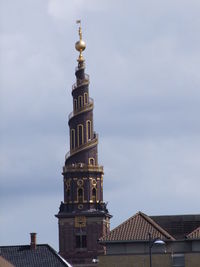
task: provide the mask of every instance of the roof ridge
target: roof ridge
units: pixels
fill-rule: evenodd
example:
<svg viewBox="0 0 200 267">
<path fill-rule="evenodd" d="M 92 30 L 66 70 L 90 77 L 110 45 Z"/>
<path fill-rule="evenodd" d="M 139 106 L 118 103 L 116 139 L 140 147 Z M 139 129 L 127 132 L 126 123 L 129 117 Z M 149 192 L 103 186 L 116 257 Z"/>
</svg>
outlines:
<svg viewBox="0 0 200 267">
<path fill-rule="evenodd" d="M 30 244 L 23 244 L 21 245 L 5 245 L 1 246 L 0 244 L 0 248 L 3 248 L 14 247 L 12 248 L 17 247 L 30 247 Z M 47 244 L 38 244 L 35 246 L 50 246 L 50 245 L 46 243 Z"/>
<path fill-rule="evenodd" d="M 140 211 L 139 212 L 139 213 L 144 219 L 148 221 L 148 223 L 149 223 L 165 236 L 170 239 L 174 241 L 175 240 L 177 240 L 165 230 L 151 218 L 147 215 L 144 213 Z"/>
<path fill-rule="evenodd" d="M 66 265 L 66 263 L 68 267 L 69 265 L 69 264 L 64 258 L 63 259 L 61 255 L 59 255 L 59 253 L 52 247 L 48 244 L 47 245 L 49 250 L 53 253 L 54 253 L 54 254 L 61 263 Z"/>
<path fill-rule="evenodd" d="M 175 214 L 170 214 L 172 213 L 168 214 L 156 215 L 152 215 L 149 217 L 175 217 L 190 216 L 200 216 L 200 213 L 195 214 L 197 213 L 189 213 L 185 214 L 187 213 Z"/>
<path fill-rule="evenodd" d="M 101 237 L 99 240 L 102 241 L 111 238 L 113 234 L 114 235 L 117 234 L 118 228 L 120 232 L 120 228 L 126 227 L 127 224 L 133 220 L 138 216 L 139 216 L 148 223 L 152 227 L 161 234 L 168 239 L 173 240 L 171 241 L 177 240 L 165 230 L 151 218 L 147 215 L 144 213 L 140 211 L 138 211 L 138 212 L 129 218 L 113 229 L 106 235 Z"/>
<path fill-rule="evenodd" d="M 154 228 L 167 238 L 173 240 L 174 242 L 175 238 L 171 235 L 158 224 L 152 219 L 147 215 L 144 213 L 140 211 L 138 211 L 138 212 L 123 222 L 113 229 L 106 235 L 101 237 L 99 240 L 101 240 L 101 241 L 108 238 L 115 232 L 119 229 L 124 226 L 129 222 L 133 220 L 133 219 L 139 215 L 148 223 Z"/>
</svg>

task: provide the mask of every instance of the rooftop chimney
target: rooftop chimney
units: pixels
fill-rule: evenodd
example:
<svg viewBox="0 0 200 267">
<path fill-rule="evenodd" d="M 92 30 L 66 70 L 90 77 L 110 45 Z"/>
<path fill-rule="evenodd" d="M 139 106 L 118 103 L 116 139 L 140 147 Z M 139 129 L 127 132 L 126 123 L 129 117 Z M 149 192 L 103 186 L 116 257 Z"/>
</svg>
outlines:
<svg viewBox="0 0 200 267">
<path fill-rule="evenodd" d="M 30 244 L 30 248 L 34 250 L 36 249 L 36 237 L 37 233 L 30 233 L 31 240 Z"/>
</svg>

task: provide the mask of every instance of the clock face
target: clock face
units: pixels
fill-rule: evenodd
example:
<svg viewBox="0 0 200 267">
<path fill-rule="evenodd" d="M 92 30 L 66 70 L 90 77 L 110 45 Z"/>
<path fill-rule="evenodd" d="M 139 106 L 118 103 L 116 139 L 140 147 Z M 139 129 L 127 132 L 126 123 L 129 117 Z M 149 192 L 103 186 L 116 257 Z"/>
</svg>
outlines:
<svg viewBox="0 0 200 267">
<path fill-rule="evenodd" d="M 78 228 L 82 227 L 86 227 L 86 217 L 84 216 L 76 216 L 75 219 L 75 227 Z"/>
</svg>

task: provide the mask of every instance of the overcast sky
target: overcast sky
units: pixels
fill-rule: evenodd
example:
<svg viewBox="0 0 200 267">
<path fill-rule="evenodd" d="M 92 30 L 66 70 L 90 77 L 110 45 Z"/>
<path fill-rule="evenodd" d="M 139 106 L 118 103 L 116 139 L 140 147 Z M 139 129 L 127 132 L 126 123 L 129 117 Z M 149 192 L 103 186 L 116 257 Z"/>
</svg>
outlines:
<svg viewBox="0 0 200 267">
<path fill-rule="evenodd" d="M 65 155 L 69 150 L 68 115 L 72 110 L 71 86 L 75 81 L 74 73 L 78 54 L 73 47 L 78 38 L 76 19 L 82 19 L 83 37 L 87 45 L 84 55 L 86 61 L 86 71 L 90 76 L 90 95 L 95 101 L 94 117 L 95 129 L 99 134 L 99 161 L 104 167 L 104 198 L 113 217 L 110 224 L 112 228 L 140 210 L 149 215 L 180 214 L 199 213 L 200 161 L 200 21 L 200 0 L 118 0 L 75 0 L 71 1 L 63 0 L 0 0 L 0 154 L 0 245 L 29 244 L 29 232 L 38 232 L 38 243 L 47 243 L 58 250 L 58 234 L 56 214 L 63 198 L 62 169 Z"/>
</svg>

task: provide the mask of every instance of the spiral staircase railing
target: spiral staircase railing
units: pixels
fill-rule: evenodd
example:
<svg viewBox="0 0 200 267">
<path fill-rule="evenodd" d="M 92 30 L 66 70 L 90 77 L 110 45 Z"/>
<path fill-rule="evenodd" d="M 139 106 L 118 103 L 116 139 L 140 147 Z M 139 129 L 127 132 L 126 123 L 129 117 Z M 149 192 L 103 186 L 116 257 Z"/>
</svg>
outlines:
<svg viewBox="0 0 200 267">
<path fill-rule="evenodd" d="M 79 87 L 84 85 L 88 85 L 89 83 L 89 75 L 87 74 L 85 74 L 85 78 L 83 79 L 77 80 L 77 82 L 75 82 L 72 86 L 72 91 Z"/>
<path fill-rule="evenodd" d="M 92 139 L 87 141 L 87 142 L 82 145 L 78 147 L 73 150 L 70 150 L 65 156 L 65 161 L 70 157 L 78 153 L 79 152 L 83 151 L 83 150 L 91 148 L 91 146 L 93 146 L 97 144 L 98 142 L 98 135 L 95 131 L 94 134 L 94 135 Z"/>
<path fill-rule="evenodd" d="M 78 109 L 76 111 L 72 111 L 68 116 L 68 120 L 69 120 L 73 117 L 83 112 L 85 112 L 93 108 L 94 104 L 94 102 L 92 98 L 89 98 L 89 103 Z"/>
</svg>

